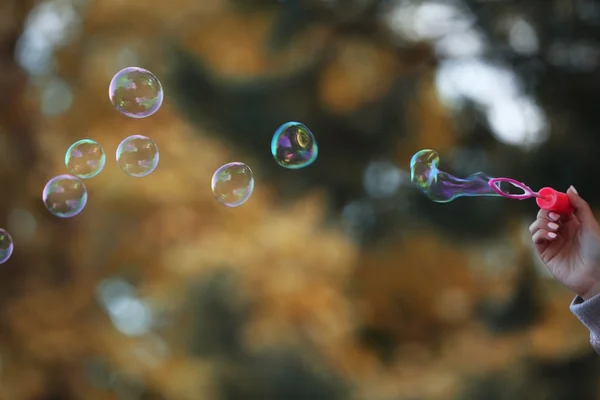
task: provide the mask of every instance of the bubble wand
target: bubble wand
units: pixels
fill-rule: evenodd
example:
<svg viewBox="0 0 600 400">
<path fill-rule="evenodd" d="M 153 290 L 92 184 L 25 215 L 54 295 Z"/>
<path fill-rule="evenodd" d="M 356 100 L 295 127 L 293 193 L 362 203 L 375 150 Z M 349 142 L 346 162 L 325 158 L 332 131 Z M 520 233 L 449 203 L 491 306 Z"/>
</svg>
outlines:
<svg viewBox="0 0 600 400">
<path fill-rule="evenodd" d="M 511 178 L 492 178 L 480 172 L 471 175 L 464 179 L 456 177 L 439 169 L 439 154 L 430 148 L 418 152 L 412 157 L 410 165 L 411 173 L 411 181 L 426 195 L 434 202 L 443 203 L 451 202 L 459 197 L 478 197 L 499 196 L 511 199 L 523 200 L 535 197 L 538 205 L 541 209 L 556 212 L 560 214 L 571 214 L 574 210 L 566 194 L 547 187 L 536 192 L 523 183 Z M 500 185 L 503 181 L 523 190 L 523 194 L 512 194 L 502 191 Z"/>
<path fill-rule="evenodd" d="M 512 199 L 523 200 L 532 198 L 536 198 L 536 203 L 541 209 L 567 215 L 573 213 L 574 209 L 566 193 L 561 192 L 549 187 L 545 187 L 536 192 L 523 183 L 511 178 L 491 178 L 488 183 L 489 187 L 499 195 L 506 198 Z M 504 182 L 508 183 L 524 191 L 522 194 L 509 194 L 500 189 L 500 184 Z"/>
</svg>

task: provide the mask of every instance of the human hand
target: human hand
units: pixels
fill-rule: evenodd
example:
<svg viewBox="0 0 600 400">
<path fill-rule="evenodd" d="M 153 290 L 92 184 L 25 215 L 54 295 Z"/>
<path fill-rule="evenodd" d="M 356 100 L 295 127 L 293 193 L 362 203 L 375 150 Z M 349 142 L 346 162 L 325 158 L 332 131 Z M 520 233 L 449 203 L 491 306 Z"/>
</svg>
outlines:
<svg viewBox="0 0 600 400">
<path fill-rule="evenodd" d="M 537 218 L 529 228 L 537 253 L 554 277 L 564 285 L 586 300 L 600 293 L 600 225 L 594 216 L 588 203 L 580 197 L 575 189 L 571 186 L 567 192 L 570 201 L 575 210 L 574 214 L 562 216 L 556 213 L 542 210 L 538 213 Z"/>
</svg>

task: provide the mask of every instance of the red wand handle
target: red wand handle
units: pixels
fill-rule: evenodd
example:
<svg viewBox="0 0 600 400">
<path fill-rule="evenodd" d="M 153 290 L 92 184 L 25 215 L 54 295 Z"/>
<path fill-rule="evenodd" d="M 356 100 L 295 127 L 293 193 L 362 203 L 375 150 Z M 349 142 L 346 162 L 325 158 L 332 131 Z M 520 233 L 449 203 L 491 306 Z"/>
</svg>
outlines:
<svg viewBox="0 0 600 400">
<path fill-rule="evenodd" d="M 538 205 L 541 209 L 546 210 L 557 213 L 563 215 L 567 215 L 573 213 L 574 209 L 566 193 L 559 192 L 549 187 L 541 188 L 538 193 L 542 197 L 537 197 L 536 201 Z"/>
</svg>

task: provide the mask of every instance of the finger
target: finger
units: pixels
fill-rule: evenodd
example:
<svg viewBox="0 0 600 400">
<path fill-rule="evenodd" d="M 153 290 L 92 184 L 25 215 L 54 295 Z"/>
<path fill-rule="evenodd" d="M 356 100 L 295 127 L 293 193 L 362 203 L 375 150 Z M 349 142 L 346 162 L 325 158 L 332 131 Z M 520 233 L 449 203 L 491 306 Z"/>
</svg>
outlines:
<svg viewBox="0 0 600 400">
<path fill-rule="evenodd" d="M 540 218 L 549 219 L 549 212 L 548 210 L 540 209 L 538 213 L 537 214 L 536 218 Z"/>
<path fill-rule="evenodd" d="M 560 226 L 560 222 L 554 222 L 544 219 L 536 219 L 530 226 L 529 228 L 530 234 L 534 234 L 541 229 L 543 229 L 551 232 L 555 232 L 559 230 Z"/>
<path fill-rule="evenodd" d="M 555 232 L 550 231 L 545 229 L 539 229 L 532 235 L 532 239 L 534 243 L 534 244 L 538 245 L 547 242 L 555 241 L 558 236 L 559 235 Z"/>
<path fill-rule="evenodd" d="M 560 220 L 561 220 L 561 215 L 557 213 L 542 209 L 538 212 L 537 217 L 538 218 L 542 218 L 547 219 L 547 220 L 556 222 Z"/>
<path fill-rule="evenodd" d="M 564 223 L 568 222 L 573 219 L 575 218 L 574 214 L 561 214 L 560 219 L 558 222 L 562 222 Z"/>
</svg>

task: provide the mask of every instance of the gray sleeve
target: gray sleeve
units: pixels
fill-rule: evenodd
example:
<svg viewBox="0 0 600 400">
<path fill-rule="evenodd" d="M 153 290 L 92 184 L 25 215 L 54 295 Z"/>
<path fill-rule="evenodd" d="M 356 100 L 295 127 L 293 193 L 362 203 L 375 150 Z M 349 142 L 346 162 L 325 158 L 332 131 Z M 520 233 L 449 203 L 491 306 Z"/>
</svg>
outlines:
<svg viewBox="0 0 600 400">
<path fill-rule="evenodd" d="M 585 301 L 581 297 L 577 296 L 571 304 L 570 309 L 575 316 L 590 330 L 590 342 L 594 349 L 600 354 L 600 295 L 597 295 Z"/>
</svg>

